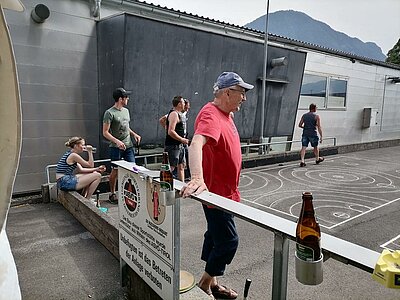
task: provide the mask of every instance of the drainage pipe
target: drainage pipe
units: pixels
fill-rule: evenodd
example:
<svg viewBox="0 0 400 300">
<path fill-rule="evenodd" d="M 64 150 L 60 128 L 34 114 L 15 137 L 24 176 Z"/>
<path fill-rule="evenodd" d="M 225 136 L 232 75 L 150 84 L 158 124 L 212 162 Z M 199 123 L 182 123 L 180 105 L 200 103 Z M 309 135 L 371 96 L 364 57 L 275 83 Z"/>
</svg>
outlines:
<svg viewBox="0 0 400 300">
<path fill-rule="evenodd" d="M 101 2 L 101 0 L 95 0 L 95 5 L 93 11 L 93 17 L 97 18 L 98 17 L 100 16 Z"/>
</svg>

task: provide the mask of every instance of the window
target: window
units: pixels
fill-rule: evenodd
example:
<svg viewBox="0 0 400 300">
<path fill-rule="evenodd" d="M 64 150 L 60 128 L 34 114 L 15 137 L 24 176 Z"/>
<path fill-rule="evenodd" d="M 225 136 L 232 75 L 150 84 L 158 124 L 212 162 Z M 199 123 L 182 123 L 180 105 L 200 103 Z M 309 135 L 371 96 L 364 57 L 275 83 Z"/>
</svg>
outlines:
<svg viewBox="0 0 400 300">
<path fill-rule="evenodd" d="M 327 100 L 327 108 L 337 108 L 337 107 L 341 108 L 346 106 L 346 97 L 347 85 L 347 81 L 343 80 L 336 79 L 330 78 L 329 85 L 329 96 Z"/>
<path fill-rule="evenodd" d="M 304 74 L 303 81 L 301 89 L 300 98 L 300 102 L 299 107 L 304 108 L 308 108 L 310 103 L 314 103 L 321 108 L 325 106 L 327 80 L 327 78 L 321 76 Z"/>
<path fill-rule="evenodd" d="M 303 82 L 301 87 L 299 108 L 303 108 L 308 109 L 310 103 L 314 103 L 320 108 L 346 108 L 347 81 L 342 79 L 319 75 L 305 74 L 303 78 Z"/>
</svg>

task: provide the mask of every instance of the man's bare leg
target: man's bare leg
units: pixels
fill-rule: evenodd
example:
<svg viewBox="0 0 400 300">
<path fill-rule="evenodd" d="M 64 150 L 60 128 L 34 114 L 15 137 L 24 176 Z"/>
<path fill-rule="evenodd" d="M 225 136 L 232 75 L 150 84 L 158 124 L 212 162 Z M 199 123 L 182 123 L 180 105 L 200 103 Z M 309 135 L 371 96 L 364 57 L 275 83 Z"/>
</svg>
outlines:
<svg viewBox="0 0 400 300">
<path fill-rule="evenodd" d="M 303 162 L 304 164 L 305 160 L 305 157 L 306 147 L 302 147 L 300 153 L 301 158 L 301 162 Z"/>
<path fill-rule="evenodd" d="M 206 272 L 204 272 L 198 284 L 198 285 L 206 294 L 211 295 L 212 293 L 211 288 L 216 285 L 217 285 L 217 282 L 216 277 L 211 276 Z"/>
<path fill-rule="evenodd" d="M 319 148 L 318 147 L 314 147 L 313 151 L 315 156 L 316 161 L 320 160 L 319 159 Z"/>
<path fill-rule="evenodd" d="M 183 182 L 184 182 L 185 177 L 184 174 L 184 164 L 179 164 L 177 167 L 177 175 L 179 180 Z"/>
</svg>

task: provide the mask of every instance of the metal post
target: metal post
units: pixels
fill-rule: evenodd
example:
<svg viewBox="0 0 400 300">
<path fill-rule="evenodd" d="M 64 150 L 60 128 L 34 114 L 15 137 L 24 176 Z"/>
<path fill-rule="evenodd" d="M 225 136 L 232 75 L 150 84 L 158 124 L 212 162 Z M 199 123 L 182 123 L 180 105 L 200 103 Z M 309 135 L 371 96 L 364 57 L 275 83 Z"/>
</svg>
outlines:
<svg viewBox="0 0 400 300">
<path fill-rule="evenodd" d="M 388 75 L 385 75 L 384 79 L 383 94 L 383 98 L 381 108 L 380 125 L 380 131 L 382 131 L 383 123 L 383 114 L 385 101 L 386 87 L 387 79 Z"/>
<path fill-rule="evenodd" d="M 174 271 L 175 277 L 173 291 L 174 289 L 174 299 L 179 299 L 180 285 L 180 199 L 176 199 L 176 200 L 173 206 L 174 226 L 173 231 L 174 237 L 173 235 L 174 243 L 173 255 L 174 259 Z"/>
<path fill-rule="evenodd" d="M 285 235 L 279 232 L 275 232 L 274 239 L 274 245 L 273 268 L 272 296 L 272 300 L 285 300 L 287 295 L 287 288 L 288 268 L 289 246 L 289 241 Z"/>
<path fill-rule="evenodd" d="M 265 30 L 264 51 L 263 73 L 262 84 L 262 90 L 261 111 L 260 109 L 261 117 L 261 121 L 260 119 L 261 124 L 260 129 L 261 127 L 260 138 L 260 143 L 263 143 L 264 121 L 265 108 L 266 94 L 266 90 L 267 68 L 267 63 L 268 41 L 268 24 L 269 4 L 269 0 L 267 0 L 266 3 L 266 17 Z"/>
</svg>

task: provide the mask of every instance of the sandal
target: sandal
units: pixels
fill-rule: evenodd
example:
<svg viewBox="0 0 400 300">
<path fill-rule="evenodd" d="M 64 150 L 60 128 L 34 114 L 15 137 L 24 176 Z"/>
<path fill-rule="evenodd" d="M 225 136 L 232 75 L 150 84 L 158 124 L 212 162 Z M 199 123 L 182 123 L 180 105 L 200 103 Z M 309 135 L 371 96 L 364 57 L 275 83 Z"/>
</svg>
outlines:
<svg viewBox="0 0 400 300">
<path fill-rule="evenodd" d="M 108 201 L 112 204 L 118 204 L 118 198 L 116 194 L 114 193 L 113 193 L 109 195 L 109 199 Z"/>
<path fill-rule="evenodd" d="M 211 290 L 210 289 L 206 290 L 203 290 L 200 286 L 199 284 L 196 285 L 205 293 L 209 296 L 210 300 L 214 300 L 216 299 L 213 294 Z"/>
<path fill-rule="evenodd" d="M 320 159 L 316 160 L 316 164 L 318 164 L 324 161 L 324 158 L 323 157 L 319 157 L 319 158 Z"/>
<path fill-rule="evenodd" d="M 232 289 L 226 287 L 226 286 L 217 284 L 216 286 L 212 287 L 211 288 L 212 293 L 215 298 L 218 299 L 235 299 L 238 297 L 238 293 Z"/>
</svg>

